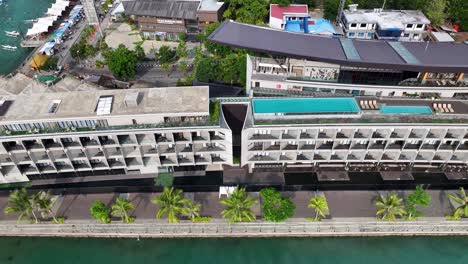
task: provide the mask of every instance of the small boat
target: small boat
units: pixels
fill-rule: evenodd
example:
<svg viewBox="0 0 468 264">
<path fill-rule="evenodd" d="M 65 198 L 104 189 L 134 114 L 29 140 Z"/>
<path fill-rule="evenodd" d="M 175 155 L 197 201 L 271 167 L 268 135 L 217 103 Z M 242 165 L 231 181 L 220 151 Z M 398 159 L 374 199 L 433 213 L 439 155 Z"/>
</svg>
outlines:
<svg viewBox="0 0 468 264">
<path fill-rule="evenodd" d="M 25 23 L 34 23 L 38 21 L 38 19 L 27 19 L 29 20 L 24 20 Z"/>
<path fill-rule="evenodd" d="M 5 34 L 8 36 L 16 37 L 20 36 L 20 33 L 16 31 L 5 31 Z"/>
<path fill-rule="evenodd" d="M 17 49 L 17 47 L 8 45 L 0 45 L 1 48 L 5 50 L 16 51 Z"/>
</svg>

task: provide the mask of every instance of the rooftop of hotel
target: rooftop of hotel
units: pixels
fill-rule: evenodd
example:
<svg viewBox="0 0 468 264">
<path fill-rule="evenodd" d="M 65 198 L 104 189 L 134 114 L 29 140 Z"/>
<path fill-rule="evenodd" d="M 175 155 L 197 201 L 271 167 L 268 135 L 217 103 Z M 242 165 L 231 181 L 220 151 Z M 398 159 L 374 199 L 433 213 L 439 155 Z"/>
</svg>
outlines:
<svg viewBox="0 0 468 264">
<path fill-rule="evenodd" d="M 195 86 L 193 87 L 178 87 L 158 88 L 86 91 L 66 92 L 47 93 L 27 95 L 23 94 L 17 95 L 5 95 L 1 96 L 0 117 L 0 122 L 10 121 L 31 120 L 40 120 L 73 118 L 117 116 L 126 116 L 152 114 L 185 115 L 191 116 L 196 115 L 207 115 L 209 112 L 209 88 L 206 86 Z"/>
<path fill-rule="evenodd" d="M 349 66 L 385 69 L 392 69 L 421 72 L 468 72 L 468 43 L 442 42 L 394 42 L 378 40 L 359 40 L 329 37 L 290 32 L 230 21 L 225 21 L 209 36 L 210 40 L 216 43 L 280 56 L 332 63 Z"/>
<path fill-rule="evenodd" d="M 321 124 L 325 123 L 329 124 L 358 123 L 468 123 L 468 102 L 459 100 L 404 99 L 385 98 L 373 97 L 363 97 L 359 96 L 354 98 L 349 97 L 337 98 L 261 98 L 253 99 L 252 106 L 253 116 L 257 125 L 280 124 Z"/>
<path fill-rule="evenodd" d="M 377 23 L 382 28 L 388 29 L 391 28 L 400 28 L 404 29 L 406 24 L 430 24 L 430 22 L 427 18 L 421 11 L 417 10 L 383 10 L 381 11 L 377 9 L 379 11 L 371 10 L 355 10 L 357 11 L 344 10 L 343 14 L 346 19 L 348 23 Z"/>
</svg>

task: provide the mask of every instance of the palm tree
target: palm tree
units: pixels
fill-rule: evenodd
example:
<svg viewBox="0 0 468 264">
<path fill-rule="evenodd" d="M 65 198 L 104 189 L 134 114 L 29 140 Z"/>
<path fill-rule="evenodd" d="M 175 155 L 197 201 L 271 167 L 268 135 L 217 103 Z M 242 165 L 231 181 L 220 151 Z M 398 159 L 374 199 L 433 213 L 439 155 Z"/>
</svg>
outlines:
<svg viewBox="0 0 468 264">
<path fill-rule="evenodd" d="M 12 193 L 10 195 L 8 200 L 9 204 L 4 210 L 6 214 L 18 213 L 20 214 L 18 217 L 18 221 L 22 221 L 23 217 L 28 216 L 32 213 L 33 213 L 33 208 L 31 203 L 30 198 L 25 188 L 24 188 L 20 190 L 16 190 Z M 38 222 L 37 217 L 33 214 L 36 223 Z"/>
<path fill-rule="evenodd" d="M 161 195 L 153 198 L 152 202 L 160 206 L 156 216 L 158 220 L 159 219 L 167 214 L 167 221 L 170 223 L 179 223 L 179 215 L 183 213 L 185 205 L 191 201 L 182 197 L 182 190 L 174 189 L 173 187 L 169 188 L 170 187 L 165 187 Z"/>
<path fill-rule="evenodd" d="M 54 204 L 56 199 L 51 197 L 49 193 L 44 191 L 41 191 L 31 196 L 31 199 L 32 207 L 36 210 L 40 212 L 42 217 L 46 218 L 44 217 L 52 216 L 54 223 L 59 223 L 59 222 L 56 218 L 54 213 L 52 212 L 52 208 Z"/>
<path fill-rule="evenodd" d="M 258 202 L 257 201 L 245 193 L 245 188 L 236 188 L 227 198 L 220 201 L 221 204 L 227 206 L 221 213 L 223 217 L 229 219 L 229 223 L 238 222 L 250 222 L 255 220 L 255 214 L 252 212 L 251 207 Z"/>
<path fill-rule="evenodd" d="M 463 217 L 468 217 L 468 197 L 463 187 L 461 187 L 460 190 L 459 194 L 453 195 L 455 194 L 448 194 L 449 199 L 453 202 L 452 203 L 456 204 L 457 207 L 454 212 L 453 216 L 451 216 L 452 219 L 457 220 L 458 220 Z"/>
<path fill-rule="evenodd" d="M 399 198 L 396 193 L 390 193 L 385 196 L 381 194 L 379 200 L 376 201 L 376 206 L 380 208 L 376 213 L 377 218 L 381 220 L 388 221 L 396 221 L 396 216 L 403 217 L 406 213 L 406 212 L 402 203 L 403 199 Z"/>
<path fill-rule="evenodd" d="M 120 198 L 117 198 L 115 203 L 113 204 L 111 208 L 112 210 L 111 214 L 114 216 L 118 216 L 122 217 L 122 222 L 127 223 L 133 222 L 133 218 L 130 217 L 128 211 L 134 209 L 135 207 L 129 200 Z"/>
<path fill-rule="evenodd" d="M 320 218 L 325 218 L 326 216 L 325 212 L 328 212 L 329 210 L 328 204 L 325 196 L 320 195 L 316 195 L 310 199 L 310 204 L 309 202 L 308 208 L 310 208 L 314 209 L 316 213 L 314 218 L 312 219 L 315 221 L 319 221 L 322 219 Z"/>
<path fill-rule="evenodd" d="M 201 204 L 197 203 L 194 202 L 189 200 L 189 201 L 183 209 L 182 214 L 188 217 L 192 221 L 193 221 L 197 218 L 200 217 Z"/>
</svg>

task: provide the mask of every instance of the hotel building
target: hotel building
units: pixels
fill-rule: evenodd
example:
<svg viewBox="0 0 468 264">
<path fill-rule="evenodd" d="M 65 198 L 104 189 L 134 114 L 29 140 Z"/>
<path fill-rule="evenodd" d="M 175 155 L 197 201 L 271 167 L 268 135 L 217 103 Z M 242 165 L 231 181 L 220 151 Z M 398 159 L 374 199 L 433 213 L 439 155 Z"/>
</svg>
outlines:
<svg viewBox="0 0 468 264">
<path fill-rule="evenodd" d="M 88 176 L 86 175 L 155 173 L 169 171 L 183 175 L 184 171 L 203 170 L 209 166 L 220 169 L 222 164 L 232 164 L 232 135 L 222 116 L 218 122 L 210 123 L 208 87 L 181 87 L 119 90 L 103 90 L 11 95 L 2 97 L 0 104 L 0 183 L 23 182 L 41 177 Z"/>
</svg>

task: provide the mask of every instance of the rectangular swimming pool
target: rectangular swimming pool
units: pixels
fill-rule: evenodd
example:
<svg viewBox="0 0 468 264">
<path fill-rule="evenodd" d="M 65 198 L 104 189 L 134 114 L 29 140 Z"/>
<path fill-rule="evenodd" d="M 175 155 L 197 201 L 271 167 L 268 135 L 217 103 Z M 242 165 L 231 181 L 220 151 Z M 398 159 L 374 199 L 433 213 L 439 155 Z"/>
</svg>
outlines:
<svg viewBox="0 0 468 264">
<path fill-rule="evenodd" d="M 319 113 L 359 113 L 360 109 L 355 99 L 353 98 L 287 98 L 281 99 L 253 99 L 253 107 L 254 113 L 261 114 L 278 113 L 291 114 L 296 113 L 296 114 Z"/>
<path fill-rule="evenodd" d="M 381 114 L 431 114 L 433 113 L 430 107 L 426 106 L 382 106 L 380 110 Z"/>
</svg>

